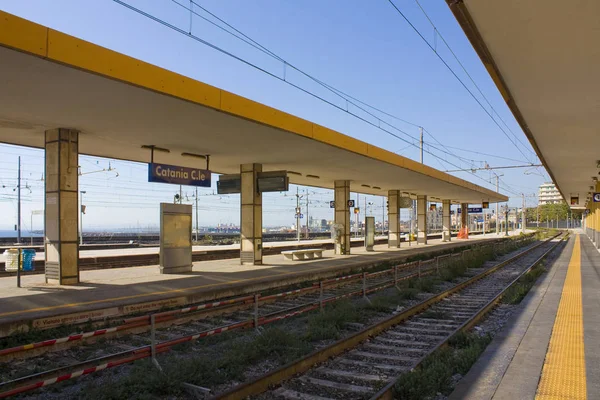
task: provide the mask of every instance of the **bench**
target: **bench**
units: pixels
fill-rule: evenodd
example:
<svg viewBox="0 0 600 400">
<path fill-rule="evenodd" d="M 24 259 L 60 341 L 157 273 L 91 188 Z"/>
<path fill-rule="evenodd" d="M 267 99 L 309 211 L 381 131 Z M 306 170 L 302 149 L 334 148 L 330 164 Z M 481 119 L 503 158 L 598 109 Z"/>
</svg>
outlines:
<svg viewBox="0 0 600 400">
<path fill-rule="evenodd" d="M 317 258 L 322 258 L 323 249 L 299 249 L 297 250 L 282 251 L 281 254 L 283 254 L 285 259 L 292 260 L 294 259 L 294 255 L 298 260 L 312 259 Z"/>
</svg>

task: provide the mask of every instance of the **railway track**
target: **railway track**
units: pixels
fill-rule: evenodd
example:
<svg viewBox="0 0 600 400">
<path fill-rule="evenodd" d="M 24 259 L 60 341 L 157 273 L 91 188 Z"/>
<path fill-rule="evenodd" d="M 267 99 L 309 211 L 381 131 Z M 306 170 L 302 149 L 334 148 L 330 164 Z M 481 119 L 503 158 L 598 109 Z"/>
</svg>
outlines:
<svg viewBox="0 0 600 400">
<path fill-rule="evenodd" d="M 122 324 L 112 327 L 0 350 L 0 360 L 6 361 L 37 357 L 25 363 L 6 363 L 8 374 L 1 377 L 4 382 L 0 384 L 0 398 L 9 396 L 120 365 L 170 350 L 175 345 L 238 329 L 258 327 L 308 312 L 344 298 L 368 295 L 394 285 L 401 281 L 437 272 L 463 259 L 471 250 L 456 254 L 437 257 L 430 260 L 403 264 L 378 272 L 349 275 L 315 283 L 305 288 L 265 295 L 246 296 L 159 313 L 126 319 Z M 100 345 L 72 347 L 88 341 L 110 336 L 114 337 Z M 39 373 L 28 374 L 34 360 L 36 368 L 45 371 Z"/>
<path fill-rule="evenodd" d="M 565 237 L 551 239 L 487 270 L 437 295 L 414 306 L 402 313 L 386 319 L 355 334 L 245 384 L 240 385 L 214 398 L 219 399 L 239 399 L 257 395 L 262 399 L 324 400 L 329 399 L 368 399 L 391 398 L 394 384 L 400 376 L 419 366 L 424 359 L 446 343 L 452 336 L 471 327 L 500 300 L 505 290 L 552 252 Z"/>
</svg>

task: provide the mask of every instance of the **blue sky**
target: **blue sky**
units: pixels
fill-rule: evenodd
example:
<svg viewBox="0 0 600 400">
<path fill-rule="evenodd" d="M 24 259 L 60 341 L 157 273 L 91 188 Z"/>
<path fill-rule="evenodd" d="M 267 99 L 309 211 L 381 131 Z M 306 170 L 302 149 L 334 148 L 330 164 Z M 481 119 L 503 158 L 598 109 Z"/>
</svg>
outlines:
<svg viewBox="0 0 600 400">
<path fill-rule="evenodd" d="M 195 0 L 201 5 L 293 65 L 327 83 L 367 103 L 426 129 L 425 141 L 460 156 L 462 160 L 426 146 L 426 150 L 461 167 L 511 165 L 538 161 L 523 134 L 443 0 L 423 0 L 422 6 L 509 129 L 496 119 L 511 137 L 510 129 L 525 145 L 517 149 L 421 39 L 386 0 L 277 1 L 273 0 L 240 1 Z M 0 0 L 0 9 L 266 104 L 414 159 L 419 159 L 418 150 L 411 145 L 419 135 L 418 127 L 385 117 L 387 121 L 406 132 L 398 134 L 409 143 L 393 137 L 343 111 L 329 105 L 253 68 L 109 0 L 88 1 L 44 0 L 16 1 Z M 112 171 L 96 172 L 109 167 L 109 160 L 81 156 L 81 189 L 87 191 L 84 201 L 88 206 L 85 225 L 98 229 L 115 226 L 127 227 L 157 225 L 158 202 L 172 200 L 177 186 L 146 183 L 145 165 L 110 160 Z M 30 211 L 43 207 L 43 152 L 0 144 L 0 229 L 10 229 L 16 221 L 15 184 L 17 155 L 23 156 L 25 178 L 30 188 L 24 191 L 23 223 L 28 226 Z M 284 74 L 283 64 L 230 36 L 197 16 L 192 16 L 191 33 L 279 76 Z M 201 225 L 239 222 L 239 198 L 235 196 L 213 196 L 211 190 L 201 189 Z M 533 194 L 544 179 L 541 170 L 498 170 L 502 174 L 501 191 L 511 197 L 510 206 L 519 206 L 522 200 L 515 193 Z M 124 0 L 129 4 L 189 32 L 191 14 L 172 0 Z M 296 197 L 276 193 L 266 196 L 265 225 L 292 224 Z M 434 44 L 433 29 L 414 1 L 397 0 L 396 4 L 427 40 Z M 346 103 L 288 67 L 285 79 L 345 108 Z M 332 219 L 327 203 L 333 194 L 327 190 L 310 189 L 312 216 Z M 491 113 L 492 111 L 437 37 L 437 50 Z M 462 172 L 455 175 L 493 189 L 489 170 L 474 175 Z M 425 153 L 425 163 L 440 170 L 457 169 L 448 163 Z M 381 198 L 369 197 L 376 217 L 381 218 Z M 196 12 L 209 18 L 199 7 L 193 6 Z M 179 0 L 184 6 L 189 7 L 189 0 Z M 362 112 L 350 105 L 349 112 Z M 184 188 L 189 196 L 194 188 Z"/>
</svg>

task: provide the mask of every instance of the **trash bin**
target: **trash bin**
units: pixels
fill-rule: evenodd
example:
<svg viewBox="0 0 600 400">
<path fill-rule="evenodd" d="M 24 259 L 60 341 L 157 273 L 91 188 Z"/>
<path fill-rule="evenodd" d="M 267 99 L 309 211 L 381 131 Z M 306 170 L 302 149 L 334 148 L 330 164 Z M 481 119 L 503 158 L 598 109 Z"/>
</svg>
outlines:
<svg viewBox="0 0 600 400">
<path fill-rule="evenodd" d="M 17 249 L 8 249 L 4 252 L 5 260 L 5 270 L 8 272 L 16 272 L 18 268 L 19 260 L 19 250 Z"/>
<path fill-rule="evenodd" d="M 21 253 L 22 255 L 22 261 L 21 265 L 22 271 L 33 271 L 34 269 L 34 265 L 35 255 L 36 253 L 34 249 L 23 249 Z"/>
</svg>

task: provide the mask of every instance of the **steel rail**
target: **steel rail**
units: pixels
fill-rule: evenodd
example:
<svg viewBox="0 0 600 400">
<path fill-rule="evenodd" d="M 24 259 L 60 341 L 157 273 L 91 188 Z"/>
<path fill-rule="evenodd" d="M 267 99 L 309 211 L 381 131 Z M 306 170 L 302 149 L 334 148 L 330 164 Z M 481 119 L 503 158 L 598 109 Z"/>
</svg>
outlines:
<svg viewBox="0 0 600 400">
<path fill-rule="evenodd" d="M 33 390 L 55 383 L 75 378 L 105 369 L 114 367 L 151 356 L 151 346 L 147 345 L 123 352 L 113 354 L 55 369 L 38 373 L 10 381 L 0 383 L 0 387 L 19 385 L 14 388 L 0 393 L 0 399 Z M 318 309 L 321 304 L 326 305 L 335 301 L 355 296 L 372 293 L 394 285 L 399 281 L 406 280 L 433 273 L 434 267 L 427 270 L 406 275 L 382 282 L 377 286 L 366 290 L 361 289 L 313 301 L 261 316 L 257 321 L 259 326 L 268 324 Z M 222 326 L 156 344 L 156 351 L 161 353 L 169 350 L 175 345 L 226 332 L 255 326 L 254 318 Z M 382 272 L 393 273 L 396 266 L 391 269 L 374 273 L 379 276 Z M 138 323 L 146 323 L 142 320 L 133 321 Z M 348 283 L 343 278 L 339 282 Z M 164 314 L 170 315 L 170 311 Z M 296 291 L 288 291 L 292 293 Z"/>
<path fill-rule="evenodd" d="M 497 295 L 482 307 L 470 318 L 462 324 L 443 341 L 422 357 L 413 370 L 420 368 L 425 360 L 431 355 L 441 348 L 447 346 L 450 339 L 460 332 L 465 332 L 469 330 L 473 327 L 493 308 L 500 302 L 508 290 L 523 277 L 531 272 L 531 270 L 558 247 L 569 235 L 567 234 L 539 257 L 517 277 L 513 280 Z M 393 389 L 400 378 L 399 375 L 371 397 L 370 400 L 379 400 L 377 399 L 389 400 L 393 400 Z"/>
<path fill-rule="evenodd" d="M 398 324 L 423 311 L 447 297 L 463 289 L 492 274 L 501 268 L 518 260 L 532 251 L 548 243 L 561 234 L 558 234 L 511 257 L 471 278 L 417 304 L 399 314 L 393 315 L 348 337 L 340 340 L 324 348 L 315 351 L 299 360 L 293 361 L 281 367 L 251 381 L 239 385 L 227 391 L 212 397 L 211 400 L 236 400 L 259 394 L 298 374 L 308 371 L 315 365 L 326 361 L 346 351 L 359 345 L 370 337 L 377 335 L 393 326 Z"/>
<path fill-rule="evenodd" d="M 59 345 L 72 342 L 84 341 L 87 339 L 126 333 L 138 328 L 147 328 L 143 331 L 150 329 L 151 323 L 151 314 L 123 319 L 123 324 L 119 325 L 71 335 L 59 338 L 54 338 L 4 349 L 0 349 L 0 360 L 8 356 L 17 354 L 17 357 L 23 358 L 22 353 L 37 349 Z M 248 308 L 252 307 L 254 295 L 240 297 L 186 307 L 179 309 L 155 313 L 155 323 L 173 322 L 185 318 L 190 314 L 197 316 L 204 315 L 209 311 L 226 311 L 242 303 Z M 320 289 L 318 282 L 313 285 L 303 288 L 265 296 L 258 295 L 258 299 L 261 303 L 279 300 L 286 297 L 315 292 Z M 362 273 L 345 276 L 323 281 L 324 288 L 328 288 L 346 285 L 364 276 Z M 406 270 L 416 265 L 418 262 L 410 262 L 395 266 L 389 269 L 367 274 L 368 279 L 375 278 L 381 275 L 395 273 Z M 433 268 L 397 277 L 397 281 L 411 279 L 419 275 L 427 275 L 432 273 Z M 368 293 L 388 287 L 391 280 L 379 284 L 374 288 L 369 288 Z M 288 312 L 296 308 L 315 303 L 309 303 L 281 311 Z M 332 300 L 326 297 L 327 303 Z M 360 291 L 355 291 L 352 295 L 356 294 Z"/>
<path fill-rule="evenodd" d="M 3 398 L 60 382 L 105 369 L 110 368 L 151 356 L 151 346 L 147 345 L 123 352 L 100 357 L 96 359 L 73 364 L 6 382 L 0 383 L 0 388 L 8 386 L 19 385 L 7 391 L 0 392 L 0 398 Z M 299 315 L 319 308 L 321 304 L 325 305 L 334 301 L 354 296 L 372 293 L 394 285 L 399 281 L 430 274 L 437 270 L 435 266 L 427 269 L 385 281 L 375 288 L 364 289 L 325 298 L 268 314 L 258 318 L 256 326 L 254 318 L 219 327 L 159 343 L 155 347 L 157 352 L 161 353 L 169 350 L 176 345 L 225 332 L 254 326 L 256 327 Z M 419 262 L 410 262 L 393 267 L 389 269 L 372 273 L 372 275 L 378 276 L 384 273 L 394 273 L 399 270 L 406 269 Z M 525 254 L 546 242 L 544 242 L 534 246 L 499 264 L 504 264 Z M 341 278 L 330 279 L 330 283 L 341 282 L 347 283 L 347 279 Z M 189 312 L 193 307 L 187 307 L 179 310 L 174 310 L 174 313 Z M 356 275 L 363 277 L 370 274 L 355 274 L 348 276 L 353 280 Z M 170 317 L 173 311 L 168 311 L 160 314 Z M 132 321 L 139 323 L 143 321 L 144 316 Z M 308 288 L 318 290 L 319 286 L 313 286 Z M 291 294 L 297 290 L 285 292 Z M 497 265 L 491 269 L 498 269 Z M 271 296 L 278 297 L 277 293 Z M 250 297 L 246 295 L 243 299 Z"/>
</svg>

